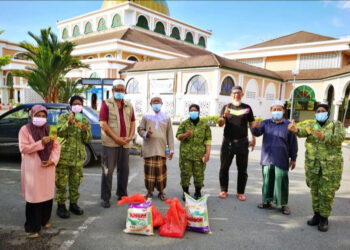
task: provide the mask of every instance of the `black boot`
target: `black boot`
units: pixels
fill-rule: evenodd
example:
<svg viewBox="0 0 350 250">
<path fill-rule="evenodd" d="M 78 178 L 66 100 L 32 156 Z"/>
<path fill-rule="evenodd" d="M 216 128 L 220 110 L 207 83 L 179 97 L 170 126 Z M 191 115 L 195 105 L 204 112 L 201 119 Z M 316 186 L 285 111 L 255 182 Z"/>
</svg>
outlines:
<svg viewBox="0 0 350 250">
<path fill-rule="evenodd" d="M 57 210 L 56 213 L 59 217 L 65 219 L 70 217 L 70 213 L 66 208 L 65 204 L 58 204 Z"/>
<path fill-rule="evenodd" d="M 195 187 L 195 191 L 194 198 L 197 200 L 201 198 L 202 197 L 201 192 L 201 187 Z"/>
<path fill-rule="evenodd" d="M 319 224 L 320 222 L 320 214 L 316 212 L 315 212 L 313 217 L 307 221 L 307 224 L 311 226 L 315 226 Z"/>
<path fill-rule="evenodd" d="M 328 219 L 329 218 L 320 216 L 320 222 L 318 226 L 318 230 L 322 232 L 327 232 L 328 230 Z"/>
<path fill-rule="evenodd" d="M 69 210 L 73 213 L 77 215 L 82 215 L 84 213 L 83 209 L 80 208 L 77 204 L 78 203 L 70 203 Z"/>
<path fill-rule="evenodd" d="M 185 193 L 189 194 L 189 187 L 182 187 L 183 189 L 183 201 L 185 201 Z"/>
</svg>

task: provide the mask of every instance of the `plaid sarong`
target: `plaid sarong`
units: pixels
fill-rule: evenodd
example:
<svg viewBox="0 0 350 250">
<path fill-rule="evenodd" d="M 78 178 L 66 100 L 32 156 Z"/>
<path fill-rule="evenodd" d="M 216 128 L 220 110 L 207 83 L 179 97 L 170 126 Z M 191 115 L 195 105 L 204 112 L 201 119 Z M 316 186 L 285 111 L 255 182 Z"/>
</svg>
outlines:
<svg viewBox="0 0 350 250">
<path fill-rule="evenodd" d="M 163 192 L 166 186 L 167 182 L 167 176 L 166 159 L 165 157 L 157 156 L 152 156 L 154 157 L 145 158 L 144 161 L 144 176 L 145 186 L 148 191 L 149 192 L 153 192 L 155 187 L 159 192 Z"/>
</svg>

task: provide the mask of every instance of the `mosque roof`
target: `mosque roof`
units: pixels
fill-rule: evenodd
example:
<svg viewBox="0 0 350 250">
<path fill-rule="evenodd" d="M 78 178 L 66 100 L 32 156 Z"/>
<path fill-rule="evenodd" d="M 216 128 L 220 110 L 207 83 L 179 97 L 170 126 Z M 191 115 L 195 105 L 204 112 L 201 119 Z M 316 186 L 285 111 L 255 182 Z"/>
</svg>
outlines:
<svg viewBox="0 0 350 250">
<path fill-rule="evenodd" d="M 172 38 L 167 38 L 156 35 L 154 35 L 135 29 L 128 28 L 126 29 L 93 36 L 89 36 L 79 39 L 73 41 L 79 45 L 82 45 L 96 42 L 100 42 L 115 39 L 119 39 L 125 41 L 143 45 L 146 46 L 187 56 L 194 56 L 199 55 L 210 54 L 210 52 L 204 49 L 194 45 L 186 44 L 186 42 L 176 40 Z"/>
<path fill-rule="evenodd" d="M 321 35 L 309 32 L 304 31 L 301 31 L 294 33 L 284 36 L 283 36 L 270 40 L 250 46 L 240 49 L 242 50 L 260 48 L 276 46 L 289 45 L 293 44 L 308 43 L 326 41 L 332 40 L 336 40 L 336 38 Z"/>
<path fill-rule="evenodd" d="M 193 68 L 214 67 L 219 67 L 252 74 L 275 79 L 282 80 L 282 79 L 279 75 L 272 71 L 257 67 L 253 66 L 233 60 L 221 57 L 215 54 L 211 53 L 212 54 L 196 56 L 184 58 L 180 58 L 165 60 L 157 60 L 146 62 L 139 62 L 128 66 L 121 70 L 123 72 L 148 71 L 154 70 L 175 69 Z"/>
</svg>

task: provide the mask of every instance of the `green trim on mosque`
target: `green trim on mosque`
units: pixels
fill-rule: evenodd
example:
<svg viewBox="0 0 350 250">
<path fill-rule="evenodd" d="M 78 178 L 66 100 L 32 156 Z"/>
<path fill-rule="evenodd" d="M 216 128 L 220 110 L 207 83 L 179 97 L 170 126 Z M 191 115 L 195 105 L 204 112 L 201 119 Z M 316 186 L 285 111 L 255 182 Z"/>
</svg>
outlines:
<svg viewBox="0 0 350 250">
<path fill-rule="evenodd" d="M 154 30 L 154 32 L 161 34 L 166 35 L 164 26 L 162 22 L 158 21 L 156 24 L 156 26 Z"/>
<path fill-rule="evenodd" d="M 95 72 L 93 72 L 90 76 L 89 78 L 100 78 L 99 74 Z"/>
<path fill-rule="evenodd" d="M 99 31 L 106 30 L 107 29 L 106 22 L 104 18 L 101 18 L 98 23 L 98 27 L 97 30 Z"/>
<path fill-rule="evenodd" d="M 186 42 L 194 44 L 193 40 L 193 36 L 191 32 L 187 32 L 185 40 Z"/>
<path fill-rule="evenodd" d="M 170 36 L 171 37 L 176 39 L 179 40 L 181 39 L 179 29 L 177 27 L 173 27 L 172 32 Z"/>
<path fill-rule="evenodd" d="M 88 34 L 93 32 L 91 22 L 90 21 L 86 23 L 85 28 L 84 34 Z"/>
<path fill-rule="evenodd" d="M 111 27 L 113 28 L 117 27 L 122 26 L 121 17 L 119 14 L 115 14 L 113 18 L 112 25 Z"/>
<path fill-rule="evenodd" d="M 80 33 L 79 26 L 77 25 L 75 25 L 73 31 L 73 37 L 76 37 L 80 35 Z"/>
<path fill-rule="evenodd" d="M 204 48 L 206 47 L 205 41 L 204 37 L 201 36 L 199 39 L 198 46 L 200 46 Z"/>
<path fill-rule="evenodd" d="M 148 22 L 146 18 L 146 17 L 141 15 L 140 17 L 139 15 L 138 21 L 136 25 L 136 26 L 149 30 Z"/>
<path fill-rule="evenodd" d="M 69 37 L 67 28 L 64 28 L 62 34 L 62 39 L 67 39 Z"/>
<path fill-rule="evenodd" d="M 315 101 L 315 94 L 314 90 L 310 87 L 305 85 L 302 85 L 295 89 L 294 94 L 294 101 L 303 102 Z"/>
</svg>

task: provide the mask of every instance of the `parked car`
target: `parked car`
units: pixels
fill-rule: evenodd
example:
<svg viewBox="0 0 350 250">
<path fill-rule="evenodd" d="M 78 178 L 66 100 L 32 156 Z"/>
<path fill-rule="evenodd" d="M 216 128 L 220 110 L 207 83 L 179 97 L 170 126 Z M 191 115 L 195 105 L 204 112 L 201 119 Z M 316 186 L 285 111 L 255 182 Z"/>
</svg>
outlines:
<svg viewBox="0 0 350 250">
<path fill-rule="evenodd" d="M 38 104 L 42 105 L 48 109 L 47 121 L 50 125 L 54 125 L 57 123 L 59 115 L 70 111 L 70 104 L 35 103 L 21 105 L 1 115 L 0 116 L 0 154 L 19 154 L 18 139 L 18 134 L 21 127 L 29 122 L 30 118 L 30 110 L 34 105 Z M 101 131 L 99 123 L 98 113 L 89 107 L 83 106 L 83 116 L 88 119 L 90 123 L 92 132 L 92 141 L 85 146 L 86 153 L 86 157 L 84 161 L 84 166 L 88 165 L 93 158 L 95 159 L 99 156 L 101 156 L 102 149 L 101 142 Z"/>
</svg>

